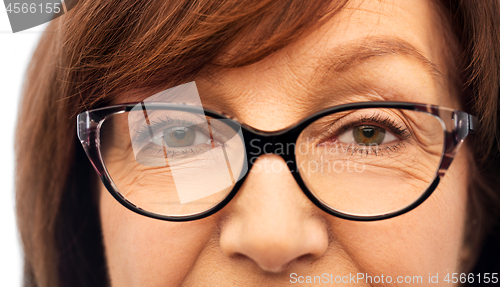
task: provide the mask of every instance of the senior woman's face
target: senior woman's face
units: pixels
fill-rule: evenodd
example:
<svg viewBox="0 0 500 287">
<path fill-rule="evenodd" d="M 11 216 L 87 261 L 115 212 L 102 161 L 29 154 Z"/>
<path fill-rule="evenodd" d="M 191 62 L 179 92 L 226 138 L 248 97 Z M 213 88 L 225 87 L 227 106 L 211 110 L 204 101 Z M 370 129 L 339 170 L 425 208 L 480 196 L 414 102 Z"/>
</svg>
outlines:
<svg viewBox="0 0 500 287">
<path fill-rule="evenodd" d="M 282 158 L 275 155 L 263 155 L 256 162 L 235 198 L 219 212 L 206 218 L 190 222 L 166 222 L 145 217 L 129 211 L 112 198 L 105 188 L 101 187 L 100 208 L 107 262 L 112 286 L 280 286 L 304 280 L 309 276 L 325 276 L 334 281 L 336 276 L 345 276 L 343 286 L 371 285 L 364 280 L 346 279 L 352 276 L 391 276 L 394 282 L 401 276 L 427 284 L 430 276 L 439 275 L 439 284 L 448 284 L 442 280 L 446 274 L 458 271 L 461 256 L 465 217 L 467 175 L 465 149 L 462 148 L 433 195 L 415 210 L 391 219 L 372 222 L 357 222 L 340 219 L 327 214 L 314 205 L 299 188 Z M 330 106 L 359 101 L 409 101 L 459 108 L 456 94 L 450 79 L 449 35 L 445 30 L 434 3 L 423 0 L 393 1 L 352 1 L 327 24 L 261 62 L 250 66 L 220 72 L 209 79 L 201 78 L 196 80 L 204 106 L 234 115 L 242 122 L 259 129 L 271 131 L 290 126 L 311 113 Z M 140 189 L 131 182 L 130 189 Z"/>
</svg>

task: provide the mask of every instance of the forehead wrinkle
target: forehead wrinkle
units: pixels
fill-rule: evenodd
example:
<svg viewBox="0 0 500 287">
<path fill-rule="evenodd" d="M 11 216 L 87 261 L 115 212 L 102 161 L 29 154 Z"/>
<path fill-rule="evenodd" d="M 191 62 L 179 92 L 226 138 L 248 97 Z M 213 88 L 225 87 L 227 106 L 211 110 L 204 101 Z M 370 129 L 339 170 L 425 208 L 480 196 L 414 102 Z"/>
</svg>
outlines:
<svg viewBox="0 0 500 287">
<path fill-rule="evenodd" d="M 362 64 L 372 58 L 388 56 L 402 56 L 408 59 L 420 63 L 432 76 L 435 81 L 441 84 L 445 83 L 445 77 L 436 64 L 431 61 L 426 57 L 413 45 L 407 41 L 400 38 L 392 37 L 374 36 L 352 41 L 334 48 L 333 51 L 323 58 L 322 64 L 318 66 L 317 71 L 327 71 L 325 77 L 332 72 L 337 73 L 344 73 Z"/>
</svg>

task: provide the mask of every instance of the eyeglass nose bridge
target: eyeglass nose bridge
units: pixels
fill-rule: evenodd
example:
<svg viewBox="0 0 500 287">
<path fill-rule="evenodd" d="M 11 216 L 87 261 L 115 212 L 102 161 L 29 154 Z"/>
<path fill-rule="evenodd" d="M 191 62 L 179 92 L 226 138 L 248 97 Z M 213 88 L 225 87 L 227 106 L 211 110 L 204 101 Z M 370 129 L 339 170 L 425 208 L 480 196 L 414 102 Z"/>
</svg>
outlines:
<svg viewBox="0 0 500 287">
<path fill-rule="evenodd" d="M 242 126 L 242 132 L 244 139 L 248 164 L 248 171 L 236 185 L 231 193 L 221 205 L 223 206 L 231 200 L 240 189 L 251 170 L 253 165 L 261 155 L 270 154 L 274 154 L 279 156 L 284 160 L 296 183 L 309 200 L 320 209 L 326 212 L 342 218 L 355 218 L 351 216 L 342 214 L 329 208 L 320 201 L 308 188 L 300 175 L 299 166 L 296 160 L 296 155 L 297 141 L 301 131 L 304 127 L 274 132 L 267 132 L 259 131 L 247 126 Z M 367 220 L 362 218 L 356 220 Z"/>
<path fill-rule="evenodd" d="M 294 173 L 296 168 L 295 157 L 295 149 L 296 141 L 298 136 L 286 131 L 272 132 L 274 133 L 257 131 L 247 127 L 242 127 L 242 130 L 246 148 L 246 153 L 249 171 L 260 156 L 268 154 L 272 154 L 280 156 L 285 162 L 291 172 Z"/>
</svg>

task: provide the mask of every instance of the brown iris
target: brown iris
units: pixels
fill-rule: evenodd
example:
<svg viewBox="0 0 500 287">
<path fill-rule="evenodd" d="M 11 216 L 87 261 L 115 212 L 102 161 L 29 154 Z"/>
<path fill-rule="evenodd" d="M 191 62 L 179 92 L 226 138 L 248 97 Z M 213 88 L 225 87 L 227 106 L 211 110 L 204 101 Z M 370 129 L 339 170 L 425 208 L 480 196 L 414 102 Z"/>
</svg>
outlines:
<svg viewBox="0 0 500 287">
<path fill-rule="evenodd" d="M 163 138 L 166 144 L 170 147 L 186 147 L 192 145 L 195 139 L 195 129 L 188 127 L 176 126 L 178 127 L 167 128 L 163 133 Z"/>
<path fill-rule="evenodd" d="M 375 126 L 364 125 L 358 126 L 353 128 L 353 136 L 356 143 L 362 145 L 380 145 L 383 141 L 385 137 L 385 129 Z"/>
</svg>

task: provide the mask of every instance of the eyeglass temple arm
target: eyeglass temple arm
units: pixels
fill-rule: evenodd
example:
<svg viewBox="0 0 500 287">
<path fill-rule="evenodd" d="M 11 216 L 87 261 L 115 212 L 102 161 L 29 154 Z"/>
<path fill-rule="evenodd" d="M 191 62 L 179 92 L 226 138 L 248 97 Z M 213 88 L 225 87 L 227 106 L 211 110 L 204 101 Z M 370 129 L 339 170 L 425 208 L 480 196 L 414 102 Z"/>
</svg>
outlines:
<svg viewBox="0 0 500 287">
<path fill-rule="evenodd" d="M 477 131 L 478 120 L 477 119 L 475 116 L 469 114 L 468 117 L 468 131 L 471 133 L 476 133 Z"/>
<path fill-rule="evenodd" d="M 478 122 L 477 118 L 467 113 L 460 111 L 454 111 L 452 117 L 454 128 L 452 132 L 446 132 L 445 143 L 445 149 L 443 157 L 438 173 L 440 177 L 443 177 L 446 171 L 451 164 L 459 147 L 467 136 L 470 134 L 473 134 L 477 132 L 477 126 Z"/>
<path fill-rule="evenodd" d="M 469 134 L 473 134 L 477 132 L 477 128 L 478 122 L 477 118 L 467 113 L 459 111 L 456 111 L 455 114 L 456 115 L 455 120 L 455 139 L 457 143 L 463 141 Z"/>
<path fill-rule="evenodd" d="M 92 118 L 92 114 L 87 111 L 82 113 L 77 116 L 77 135 L 91 163 L 96 171 L 101 178 L 104 172 L 104 168 L 100 161 L 98 160 L 99 156 L 96 143 L 97 139 L 97 131 L 99 123 L 99 119 L 96 120 Z"/>
</svg>

